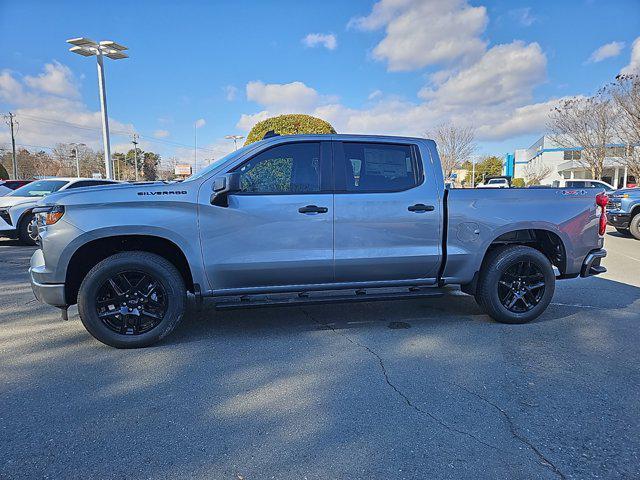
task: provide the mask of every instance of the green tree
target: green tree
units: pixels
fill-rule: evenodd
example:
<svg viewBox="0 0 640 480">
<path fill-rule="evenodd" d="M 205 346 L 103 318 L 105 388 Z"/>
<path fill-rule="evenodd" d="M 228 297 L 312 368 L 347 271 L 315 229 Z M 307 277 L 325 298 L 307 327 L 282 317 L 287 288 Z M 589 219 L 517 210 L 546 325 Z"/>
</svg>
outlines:
<svg viewBox="0 0 640 480">
<path fill-rule="evenodd" d="M 483 183 L 486 177 L 497 176 L 502 175 L 503 165 L 503 160 L 496 156 L 487 156 L 475 164 L 475 185 Z M 469 172 L 469 179 L 474 166 L 469 160 L 463 164 L 463 168 Z M 470 184 L 470 181 L 466 182 Z"/>
<path fill-rule="evenodd" d="M 0 179 L 3 180 L 9 179 L 9 175 L 5 167 L 1 164 L 0 165 Z"/>
<path fill-rule="evenodd" d="M 264 135 L 271 130 L 280 135 L 307 134 L 336 134 L 335 130 L 328 122 L 313 116 L 302 114 L 287 114 L 269 118 L 256 124 L 249 133 L 246 140 L 245 145 L 247 145 L 263 139 Z"/>
<path fill-rule="evenodd" d="M 142 170 L 144 179 L 150 181 L 158 179 L 158 168 L 159 168 L 161 159 L 159 154 L 152 152 L 144 152 L 142 160 Z M 140 155 L 138 159 L 140 163 Z"/>
<path fill-rule="evenodd" d="M 521 188 L 525 187 L 525 180 L 522 178 L 514 178 L 512 181 L 512 187 Z"/>
</svg>

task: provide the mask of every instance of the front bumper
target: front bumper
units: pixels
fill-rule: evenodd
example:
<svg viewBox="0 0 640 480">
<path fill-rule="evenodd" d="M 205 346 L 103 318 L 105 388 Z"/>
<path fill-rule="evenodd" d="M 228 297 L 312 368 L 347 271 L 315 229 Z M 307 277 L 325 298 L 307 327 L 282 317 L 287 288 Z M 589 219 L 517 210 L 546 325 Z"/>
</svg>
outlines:
<svg viewBox="0 0 640 480">
<path fill-rule="evenodd" d="M 65 289 L 64 284 L 51 284 L 41 283 L 37 281 L 38 275 L 45 266 L 44 258 L 41 250 L 36 250 L 32 256 L 29 270 L 31 286 L 34 294 L 37 300 L 43 303 L 58 307 L 64 307 L 68 305 L 65 298 Z"/>
<path fill-rule="evenodd" d="M 616 213 L 608 212 L 607 217 L 608 221 L 607 223 L 612 226 L 616 228 L 620 228 L 624 229 L 629 227 L 630 219 L 630 214 L 626 213 Z"/>
<path fill-rule="evenodd" d="M 607 253 L 605 249 L 594 249 L 586 256 L 582 266 L 580 276 L 585 277 L 596 275 L 603 273 L 607 271 L 605 267 L 601 265 L 601 260 L 606 257 Z"/>
</svg>

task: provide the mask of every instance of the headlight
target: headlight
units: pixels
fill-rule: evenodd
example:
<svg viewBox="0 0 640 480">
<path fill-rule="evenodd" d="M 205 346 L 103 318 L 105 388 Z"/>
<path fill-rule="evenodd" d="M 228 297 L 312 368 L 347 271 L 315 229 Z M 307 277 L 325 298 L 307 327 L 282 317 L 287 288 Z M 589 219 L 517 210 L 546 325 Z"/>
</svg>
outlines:
<svg viewBox="0 0 640 480">
<path fill-rule="evenodd" d="M 65 211 L 64 206 L 60 205 L 55 205 L 53 206 L 49 206 L 37 207 L 33 209 L 33 213 L 38 214 L 40 221 L 37 223 L 40 225 L 52 225 L 58 222 L 63 216 Z"/>
</svg>

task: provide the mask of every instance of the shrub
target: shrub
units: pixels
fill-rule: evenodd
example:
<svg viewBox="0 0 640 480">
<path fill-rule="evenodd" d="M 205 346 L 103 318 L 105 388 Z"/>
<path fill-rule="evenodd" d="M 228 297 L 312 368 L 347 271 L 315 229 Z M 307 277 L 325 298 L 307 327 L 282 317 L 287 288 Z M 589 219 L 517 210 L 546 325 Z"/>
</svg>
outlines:
<svg viewBox="0 0 640 480">
<path fill-rule="evenodd" d="M 0 165 L 0 180 L 5 180 L 9 179 L 9 175 L 5 167 L 1 164 Z"/>
<path fill-rule="evenodd" d="M 525 186 L 525 180 L 522 178 L 513 178 L 511 183 L 512 187 L 520 188 L 524 188 Z"/>
<path fill-rule="evenodd" d="M 301 114 L 286 114 L 275 117 L 272 117 L 258 123 L 252 128 L 247 137 L 245 145 L 253 143 L 262 139 L 267 132 L 272 130 L 276 133 L 282 135 L 305 134 L 336 134 L 335 129 L 327 122 L 323 120 L 309 115 Z"/>
</svg>

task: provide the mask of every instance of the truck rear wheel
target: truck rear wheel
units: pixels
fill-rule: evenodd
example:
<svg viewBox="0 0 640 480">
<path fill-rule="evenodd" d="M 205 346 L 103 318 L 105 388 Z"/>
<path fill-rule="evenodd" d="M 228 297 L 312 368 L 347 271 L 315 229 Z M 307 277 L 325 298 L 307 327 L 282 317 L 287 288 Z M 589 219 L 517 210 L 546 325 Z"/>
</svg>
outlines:
<svg viewBox="0 0 640 480">
<path fill-rule="evenodd" d="M 515 245 L 498 248 L 490 253 L 481 271 L 476 292 L 476 300 L 491 318 L 502 323 L 517 324 L 529 322 L 542 314 L 549 304 L 553 296 L 555 288 L 555 275 L 551 264 L 547 257 L 537 250 L 526 246 Z"/>
<path fill-rule="evenodd" d="M 640 240 L 640 213 L 637 213 L 631 220 L 629 226 L 629 231 L 633 237 L 639 240 Z"/>
<path fill-rule="evenodd" d="M 137 348 L 152 345 L 172 332 L 182 319 L 186 306 L 186 288 L 182 277 L 174 265 L 158 255 L 141 251 L 120 252 L 103 260 L 93 267 L 81 284 L 78 295 L 78 308 L 82 322 L 90 334 L 103 343 L 118 348 Z"/>
</svg>

